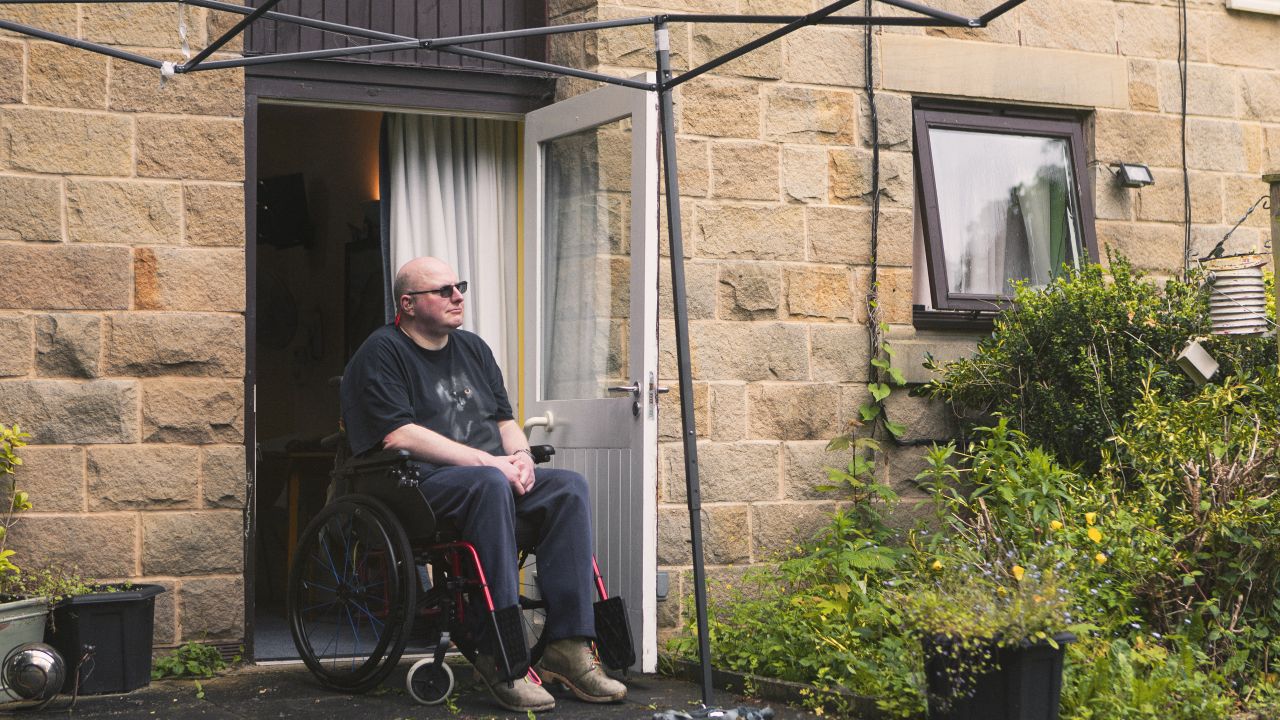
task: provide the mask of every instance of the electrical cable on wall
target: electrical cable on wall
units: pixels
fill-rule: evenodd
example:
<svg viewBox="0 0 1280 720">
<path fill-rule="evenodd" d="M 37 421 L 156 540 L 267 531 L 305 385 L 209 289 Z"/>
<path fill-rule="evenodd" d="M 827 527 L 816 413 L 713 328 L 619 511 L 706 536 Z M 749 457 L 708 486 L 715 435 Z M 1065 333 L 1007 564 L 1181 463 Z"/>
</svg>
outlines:
<svg viewBox="0 0 1280 720">
<path fill-rule="evenodd" d="M 1188 21 L 1186 0 L 1179 0 L 1178 6 L 1179 14 L 1179 30 L 1178 63 L 1180 90 L 1180 129 L 1181 163 L 1183 183 L 1184 261 L 1183 279 L 1187 278 L 1190 272 L 1192 256 L 1192 224 L 1191 193 L 1189 185 L 1189 174 L 1187 156 L 1188 78 Z"/>
</svg>

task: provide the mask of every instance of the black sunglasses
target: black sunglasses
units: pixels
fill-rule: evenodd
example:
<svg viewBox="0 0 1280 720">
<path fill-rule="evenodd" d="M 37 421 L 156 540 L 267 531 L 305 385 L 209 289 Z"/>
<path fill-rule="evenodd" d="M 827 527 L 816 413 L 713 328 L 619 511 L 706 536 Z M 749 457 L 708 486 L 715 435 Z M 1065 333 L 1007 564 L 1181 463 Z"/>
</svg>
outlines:
<svg viewBox="0 0 1280 720">
<path fill-rule="evenodd" d="M 455 288 L 459 294 L 466 294 L 468 287 L 468 281 L 461 281 L 455 284 L 446 285 L 439 288 L 427 290 L 411 291 L 404 293 L 404 295 L 412 296 L 422 294 L 433 294 L 445 299 L 452 298 Z"/>
</svg>

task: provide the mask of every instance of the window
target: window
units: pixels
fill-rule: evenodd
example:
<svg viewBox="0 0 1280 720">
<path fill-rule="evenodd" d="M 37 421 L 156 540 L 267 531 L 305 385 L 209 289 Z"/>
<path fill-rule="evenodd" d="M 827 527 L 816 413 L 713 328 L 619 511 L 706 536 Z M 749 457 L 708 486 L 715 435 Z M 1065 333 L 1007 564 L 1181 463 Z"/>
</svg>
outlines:
<svg viewBox="0 0 1280 720">
<path fill-rule="evenodd" d="M 1033 286 L 1044 286 L 1066 268 L 1097 260 L 1092 198 L 1081 186 L 1086 184 L 1083 134 L 1080 119 L 1011 109 L 919 105 L 914 109 L 918 210 L 923 232 L 924 258 L 928 273 L 928 299 L 936 309 L 994 311 L 1006 306 L 1016 283 L 1025 280 Z"/>
</svg>

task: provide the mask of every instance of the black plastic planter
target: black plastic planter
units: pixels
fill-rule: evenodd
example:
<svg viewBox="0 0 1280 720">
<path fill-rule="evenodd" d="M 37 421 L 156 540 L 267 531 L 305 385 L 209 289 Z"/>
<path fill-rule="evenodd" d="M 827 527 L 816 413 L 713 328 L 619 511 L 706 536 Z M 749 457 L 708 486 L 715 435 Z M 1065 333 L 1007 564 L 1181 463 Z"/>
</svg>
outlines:
<svg viewBox="0 0 1280 720">
<path fill-rule="evenodd" d="M 1044 641 L 1009 647 L 972 648 L 942 638 L 925 642 L 925 669 L 928 686 L 929 720 L 1058 720 L 1065 645 L 1076 640 L 1072 633 L 1060 633 L 1054 637 L 1056 648 Z M 970 669 L 987 665 L 992 669 L 976 674 Z M 981 659 L 985 649 L 989 659 Z"/>
<path fill-rule="evenodd" d="M 161 585 L 144 584 L 75 596 L 62 600 L 54 606 L 52 627 L 46 632 L 46 641 L 57 649 L 68 664 L 67 680 L 62 692 L 71 693 L 79 676 L 78 694 L 123 693 L 148 685 L 150 681 L 155 596 L 165 591 Z"/>
</svg>

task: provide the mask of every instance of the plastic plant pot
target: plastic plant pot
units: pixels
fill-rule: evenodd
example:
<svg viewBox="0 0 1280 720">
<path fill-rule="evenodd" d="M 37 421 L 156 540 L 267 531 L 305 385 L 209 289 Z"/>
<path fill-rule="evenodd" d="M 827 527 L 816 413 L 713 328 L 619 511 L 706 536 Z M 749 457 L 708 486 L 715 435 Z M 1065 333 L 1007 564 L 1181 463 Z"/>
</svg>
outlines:
<svg viewBox="0 0 1280 720">
<path fill-rule="evenodd" d="M 1047 641 L 1027 642 L 1010 646 L 976 643 L 965 644 L 944 639 L 926 640 L 925 645 L 925 670 L 928 687 L 928 717 L 932 720 L 1058 720 L 1065 646 L 1076 639 L 1070 632 L 1054 635 L 1055 647 Z"/>
<path fill-rule="evenodd" d="M 55 604 L 52 624 L 44 640 L 59 651 L 68 665 L 67 680 L 62 692 L 86 694 L 123 693 L 149 685 L 152 655 L 155 596 L 165 591 L 162 586 L 151 584 L 124 586 L 104 586 L 101 591 L 69 597 Z"/>
</svg>

